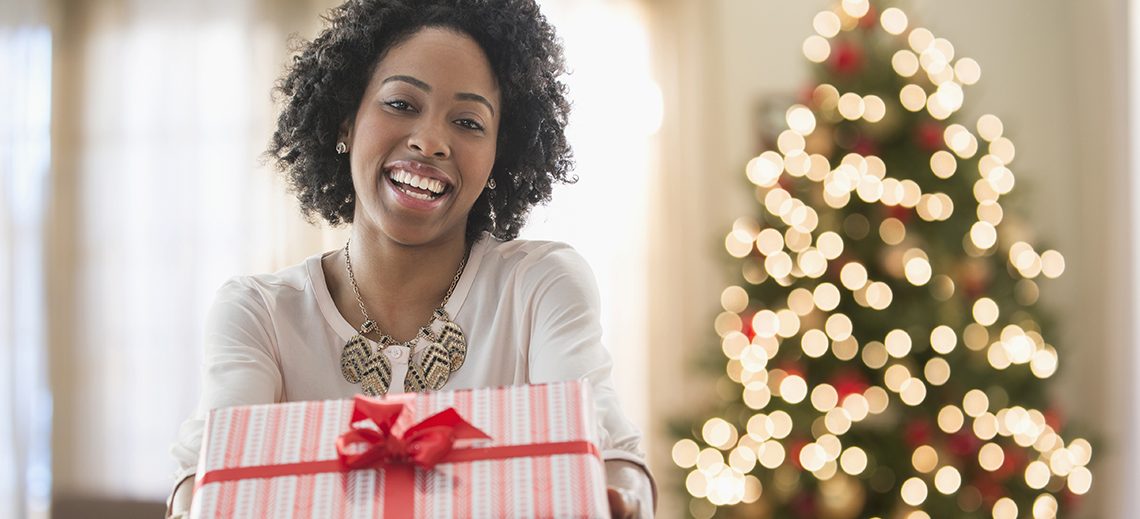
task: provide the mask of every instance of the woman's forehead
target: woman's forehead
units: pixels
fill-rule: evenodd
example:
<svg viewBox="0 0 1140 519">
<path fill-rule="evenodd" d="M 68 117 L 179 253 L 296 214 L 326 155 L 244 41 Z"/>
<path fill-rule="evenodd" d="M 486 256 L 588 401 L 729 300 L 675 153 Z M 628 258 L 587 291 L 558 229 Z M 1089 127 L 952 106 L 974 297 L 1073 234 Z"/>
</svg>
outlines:
<svg viewBox="0 0 1140 519">
<path fill-rule="evenodd" d="M 445 28 L 428 27 L 421 29 L 391 48 L 378 62 L 371 82 L 377 87 L 397 81 L 430 92 L 440 91 L 450 94 L 462 92 L 474 93 L 497 101 L 499 93 L 497 82 L 486 54 L 473 38 L 462 32 Z"/>
</svg>

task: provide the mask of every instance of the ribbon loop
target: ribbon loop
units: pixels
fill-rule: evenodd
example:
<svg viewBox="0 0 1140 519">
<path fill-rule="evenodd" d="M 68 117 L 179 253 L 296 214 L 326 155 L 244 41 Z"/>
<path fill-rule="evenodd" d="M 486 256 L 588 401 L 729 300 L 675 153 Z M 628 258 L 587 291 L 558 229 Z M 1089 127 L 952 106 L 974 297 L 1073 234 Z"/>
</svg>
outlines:
<svg viewBox="0 0 1140 519">
<path fill-rule="evenodd" d="M 351 429 L 338 437 L 336 446 L 339 459 L 347 469 L 356 469 L 374 467 L 379 468 L 395 464 L 410 464 L 429 470 L 450 453 L 456 441 L 462 439 L 491 439 L 488 435 L 462 418 L 454 408 L 449 408 L 427 418 L 403 431 L 396 431 L 394 427 L 408 407 L 407 403 L 392 403 L 361 396 L 354 398 Z M 369 426 L 366 421 L 371 421 L 375 428 Z"/>
</svg>

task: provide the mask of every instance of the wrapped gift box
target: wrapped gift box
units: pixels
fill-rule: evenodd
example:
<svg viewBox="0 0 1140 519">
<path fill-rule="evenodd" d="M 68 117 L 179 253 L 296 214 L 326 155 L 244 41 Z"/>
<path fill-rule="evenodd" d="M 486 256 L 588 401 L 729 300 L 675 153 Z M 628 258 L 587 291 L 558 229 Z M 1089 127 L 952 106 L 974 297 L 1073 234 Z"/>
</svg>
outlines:
<svg viewBox="0 0 1140 519">
<path fill-rule="evenodd" d="M 597 445 L 596 419 L 587 383 L 573 382 L 391 396 L 387 398 L 301 402 L 228 408 L 211 411 L 206 424 L 192 507 L 192 517 L 309 518 L 430 517 L 608 517 L 604 468 Z"/>
</svg>

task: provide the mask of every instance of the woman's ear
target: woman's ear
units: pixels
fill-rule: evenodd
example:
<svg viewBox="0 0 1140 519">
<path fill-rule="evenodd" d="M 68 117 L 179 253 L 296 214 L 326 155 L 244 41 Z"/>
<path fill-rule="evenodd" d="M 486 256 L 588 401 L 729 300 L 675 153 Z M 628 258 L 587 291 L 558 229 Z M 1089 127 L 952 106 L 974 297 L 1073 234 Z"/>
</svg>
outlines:
<svg viewBox="0 0 1140 519">
<path fill-rule="evenodd" d="M 350 117 L 343 122 L 340 126 L 337 138 L 337 142 L 343 142 L 347 145 L 350 145 L 352 138 L 353 122 L 353 118 Z"/>
</svg>

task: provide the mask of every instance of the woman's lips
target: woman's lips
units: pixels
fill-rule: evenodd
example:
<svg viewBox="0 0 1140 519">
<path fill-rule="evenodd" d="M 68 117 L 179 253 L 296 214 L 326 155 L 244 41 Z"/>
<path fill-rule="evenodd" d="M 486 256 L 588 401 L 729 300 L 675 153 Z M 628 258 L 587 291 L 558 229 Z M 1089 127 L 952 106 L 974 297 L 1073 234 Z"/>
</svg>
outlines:
<svg viewBox="0 0 1140 519">
<path fill-rule="evenodd" d="M 403 171 L 415 176 L 421 177 L 426 179 L 439 181 L 446 186 L 454 184 L 449 177 L 441 170 L 429 164 L 415 160 L 396 160 L 384 165 L 383 170 L 386 174 L 391 174 L 396 171 Z"/>
<path fill-rule="evenodd" d="M 434 195 L 428 194 L 430 191 L 409 186 L 403 185 L 393 179 L 391 175 L 384 175 L 387 185 L 392 192 L 396 201 L 401 205 L 413 210 L 426 211 L 432 210 L 440 206 L 444 200 L 450 195 L 451 190 L 446 187 L 442 194 Z"/>
<path fill-rule="evenodd" d="M 389 172 L 389 178 L 410 192 L 432 197 L 442 194 L 448 186 L 445 182 L 435 179 L 418 175 L 402 169 L 394 169 Z"/>
<path fill-rule="evenodd" d="M 391 161 L 383 166 L 382 172 L 398 203 L 410 209 L 422 211 L 436 209 L 454 189 L 454 185 L 448 175 L 433 165 L 413 159 L 401 159 Z"/>
</svg>

